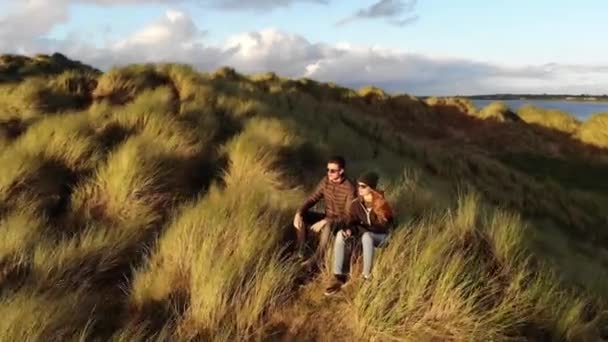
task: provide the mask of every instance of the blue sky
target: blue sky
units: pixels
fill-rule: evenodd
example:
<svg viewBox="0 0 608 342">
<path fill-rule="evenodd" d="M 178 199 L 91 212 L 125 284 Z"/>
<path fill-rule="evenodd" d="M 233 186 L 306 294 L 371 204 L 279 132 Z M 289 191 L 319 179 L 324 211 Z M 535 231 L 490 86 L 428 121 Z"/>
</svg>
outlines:
<svg viewBox="0 0 608 342">
<path fill-rule="evenodd" d="M 65 48 L 71 57 L 80 58 L 104 68 L 137 61 L 139 50 L 142 61 L 172 60 L 166 49 L 174 49 L 176 61 L 193 64 L 203 70 L 230 62 L 245 72 L 266 71 L 276 65 L 276 72 L 293 77 L 306 76 L 356 86 L 365 83 L 374 83 L 394 91 L 405 91 L 416 94 L 434 92 L 441 94 L 489 92 L 537 92 L 608 93 L 607 45 L 602 43 L 608 31 L 604 23 L 608 10 L 608 2 L 596 0 L 562 1 L 537 0 L 533 1 L 431 0 L 408 1 L 390 0 L 326 0 L 258 0 L 237 1 L 233 0 L 54 0 L 35 0 L 27 6 L 16 0 L 0 0 L 0 5 L 8 3 L 13 15 L 0 16 L 0 38 L 8 37 L 0 48 L 6 52 L 33 52 L 37 50 Z M 11 17 L 28 14 L 40 17 L 41 28 L 28 35 L 14 33 L 11 40 Z M 241 51 L 226 58 L 226 50 L 230 44 L 250 44 L 249 53 Z M 364 17 L 337 26 L 339 21 L 352 16 L 359 11 Z M 398 26 L 390 22 L 409 18 L 410 24 Z M 161 31 L 168 36 L 162 42 L 153 40 Z M 366 75 L 348 76 L 363 68 Z M 253 43 L 249 37 L 257 33 L 262 36 Z M 372 11 L 373 5 L 384 6 L 382 11 Z M 181 13 L 177 20 L 167 13 Z M 399 5 L 406 9 L 399 13 Z"/>
</svg>

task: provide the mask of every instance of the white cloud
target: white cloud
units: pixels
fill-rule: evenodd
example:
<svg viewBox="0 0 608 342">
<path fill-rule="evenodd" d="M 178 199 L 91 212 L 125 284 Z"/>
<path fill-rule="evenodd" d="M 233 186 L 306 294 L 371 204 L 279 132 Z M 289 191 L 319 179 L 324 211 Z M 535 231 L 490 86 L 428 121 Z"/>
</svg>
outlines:
<svg viewBox="0 0 608 342">
<path fill-rule="evenodd" d="M 0 1 L 0 8 L 3 8 L 3 15 L 0 14 L 0 50 L 4 51 L 18 45 L 25 44 L 47 33 L 57 24 L 65 21 L 68 17 L 66 1 L 60 0 L 52 3 L 45 0 L 33 0 L 9 3 L 8 0 Z"/>
<path fill-rule="evenodd" d="M 69 52 L 72 46 L 67 46 L 60 51 L 66 51 L 68 55 L 78 57 L 87 62 L 104 69 L 114 65 L 124 65 L 130 63 L 153 62 L 175 62 L 193 64 L 202 69 L 214 68 L 223 60 L 230 57 L 234 51 L 230 49 L 205 45 L 204 39 L 207 32 L 199 29 L 193 21 L 191 17 L 184 12 L 173 10 L 168 10 L 164 17 L 140 29 L 124 39 L 114 42 L 110 42 L 106 46 L 99 48 L 83 45 L 81 51 L 77 51 L 73 54 Z"/>
<path fill-rule="evenodd" d="M 152 3 L 172 5 L 177 5 L 187 3 L 194 4 L 206 7 L 210 7 L 227 10 L 248 10 L 261 11 L 283 7 L 287 7 L 299 2 L 303 2 L 323 4 L 328 4 L 330 0 L 69 0 L 73 2 L 85 2 L 106 5 L 110 5 L 130 3 Z"/>
<path fill-rule="evenodd" d="M 205 5 L 211 5 L 220 9 L 233 10 L 245 10 L 262 11 L 282 7 L 287 7 L 299 2 L 304 2 L 322 4 L 328 4 L 331 0 L 199 0 L 198 2 Z M 197 2 L 196 0 L 192 0 L 193 2 Z"/>
<path fill-rule="evenodd" d="M 244 72 L 253 72 L 275 70 L 284 75 L 294 77 L 302 76 L 308 65 L 313 61 L 321 60 L 341 53 L 338 49 L 322 43 L 311 43 L 300 35 L 290 34 L 274 29 L 266 29 L 258 32 L 253 32 L 236 35 L 228 38 L 225 45 L 226 48 L 234 48 L 236 52 L 228 62 Z"/>
<path fill-rule="evenodd" d="M 198 29 L 194 22 L 186 13 L 175 10 L 167 10 L 164 18 L 161 19 L 156 22 L 149 25 L 136 32 L 126 39 L 119 41 L 115 47 L 119 49 L 131 46 L 154 46 L 158 47 L 159 45 L 172 46 L 178 45 L 183 46 L 190 46 L 199 42 L 206 33 Z"/>
<path fill-rule="evenodd" d="M 27 46 L 33 46 L 33 40 L 38 39 L 56 26 L 65 22 L 69 19 L 69 6 L 72 4 L 85 3 L 103 5 L 148 4 L 165 4 L 169 6 L 188 4 L 199 5 L 203 7 L 227 10 L 268 11 L 276 8 L 287 7 L 299 2 L 325 4 L 329 3 L 329 0 L 0 0 L 0 51 L 12 50 L 17 51 L 27 50 Z M 155 36 L 161 34 L 156 27 L 157 32 L 153 32 L 155 28 L 150 28 L 149 34 Z M 143 40 L 148 39 L 143 32 Z"/>
<path fill-rule="evenodd" d="M 0 19 L 0 51 L 5 52 L 33 53 L 58 51 L 104 70 L 113 65 L 124 65 L 129 63 L 170 61 L 191 64 L 204 71 L 212 70 L 227 64 L 244 73 L 272 71 L 287 77 L 308 77 L 323 81 L 331 81 L 348 86 L 376 85 L 395 92 L 406 92 L 419 95 L 438 95 L 507 92 L 558 93 L 608 93 L 608 64 L 599 66 L 550 64 L 526 66 L 506 66 L 461 59 L 432 57 L 400 50 L 358 46 L 345 42 L 333 44 L 308 41 L 305 37 L 273 28 L 233 35 L 217 46 L 207 43 L 205 31 L 198 27 L 187 12 L 168 10 L 164 16 L 146 25 L 122 39 L 96 46 L 76 35 L 58 41 L 44 38 L 52 26 L 66 18 L 59 5 L 49 6 L 48 1 L 37 0 L 13 6 L 10 10 L 17 16 L 5 16 Z"/>
</svg>

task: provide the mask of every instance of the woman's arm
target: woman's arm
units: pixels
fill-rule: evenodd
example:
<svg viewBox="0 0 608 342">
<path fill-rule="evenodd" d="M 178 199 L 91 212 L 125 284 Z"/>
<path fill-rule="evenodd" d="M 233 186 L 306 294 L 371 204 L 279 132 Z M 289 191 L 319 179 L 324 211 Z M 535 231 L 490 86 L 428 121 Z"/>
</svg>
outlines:
<svg viewBox="0 0 608 342">
<path fill-rule="evenodd" d="M 352 234 L 353 235 L 357 234 L 359 230 L 359 227 L 361 220 L 359 216 L 359 202 L 357 198 L 351 201 L 350 206 L 348 213 L 348 217 L 345 224 L 345 229 L 350 229 Z"/>
</svg>

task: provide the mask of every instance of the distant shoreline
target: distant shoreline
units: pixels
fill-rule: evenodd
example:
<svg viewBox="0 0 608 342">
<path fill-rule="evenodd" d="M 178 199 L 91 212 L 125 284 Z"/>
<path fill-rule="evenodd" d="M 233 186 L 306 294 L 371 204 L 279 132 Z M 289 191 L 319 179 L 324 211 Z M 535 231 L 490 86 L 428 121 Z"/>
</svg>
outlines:
<svg viewBox="0 0 608 342">
<path fill-rule="evenodd" d="M 461 97 L 473 100 L 493 100 L 497 101 L 504 100 L 541 100 L 581 102 L 608 102 L 608 95 L 535 95 L 523 94 L 519 95 L 513 94 L 506 95 L 483 95 L 461 96 Z"/>
<path fill-rule="evenodd" d="M 466 96 L 462 95 L 438 96 L 432 96 L 418 97 L 421 101 L 426 101 L 430 98 L 442 98 L 461 99 L 465 101 L 469 101 L 479 110 L 495 102 L 503 101 L 511 111 L 518 112 L 521 107 L 527 105 L 565 112 L 581 121 L 585 121 L 596 114 L 603 113 L 608 113 L 608 96 L 568 95 L 550 95 L 510 94 L 491 94 L 489 95 L 476 95 Z"/>
</svg>

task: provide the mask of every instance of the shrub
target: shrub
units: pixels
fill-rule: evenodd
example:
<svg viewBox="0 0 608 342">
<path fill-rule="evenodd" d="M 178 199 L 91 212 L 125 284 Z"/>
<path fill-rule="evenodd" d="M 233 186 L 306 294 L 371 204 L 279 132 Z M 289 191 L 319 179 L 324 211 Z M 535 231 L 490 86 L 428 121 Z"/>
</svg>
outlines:
<svg viewBox="0 0 608 342">
<path fill-rule="evenodd" d="M 535 124 L 560 131 L 570 134 L 575 133 L 580 126 L 580 122 L 568 113 L 559 110 L 551 109 L 546 109 L 530 105 L 525 105 L 520 107 L 517 113 L 522 120 L 530 124 Z"/>
<path fill-rule="evenodd" d="M 474 114 L 474 116 L 483 119 L 492 119 L 500 122 L 511 121 L 518 121 L 519 117 L 515 113 L 511 112 L 505 103 L 501 101 L 496 101 L 489 104 L 478 112 Z"/>
<path fill-rule="evenodd" d="M 582 141 L 586 143 L 598 146 L 604 148 L 608 148 L 608 113 L 599 113 L 593 115 L 586 121 L 581 125 L 577 133 L 578 138 Z"/>
<path fill-rule="evenodd" d="M 458 112 L 473 115 L 478 111 L 475 106 L 471 100 L 463 98 L 451 97 L 430 97 L 425 100 L 426 104 L 432 107 L 436 107 L 440 109 L 450 109 L 458 111 Z"/>
<path fill-rule="evenodd" d="M 359 96 L 363 97 L 367 103 L 382 101 L 387 100 L 390 96 L 383 90 L 379 88 L 372 86 L 367 86 L 360 88 L 358 91 Z"/>
<path fill-rule="evenodd" d="M 226 66 L 225 66 L 218 69 L 213 73 L 211 74 L 211 78 L 214 79 L 224 79 L 236 81 L 241 79 L 242 77 L 234 68 Z"/>
</svg>

